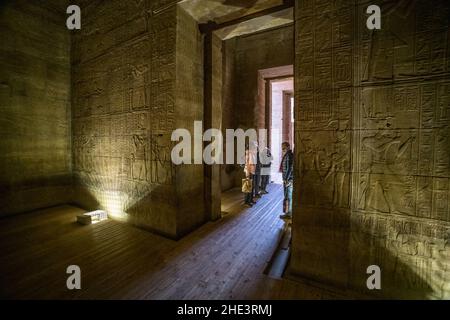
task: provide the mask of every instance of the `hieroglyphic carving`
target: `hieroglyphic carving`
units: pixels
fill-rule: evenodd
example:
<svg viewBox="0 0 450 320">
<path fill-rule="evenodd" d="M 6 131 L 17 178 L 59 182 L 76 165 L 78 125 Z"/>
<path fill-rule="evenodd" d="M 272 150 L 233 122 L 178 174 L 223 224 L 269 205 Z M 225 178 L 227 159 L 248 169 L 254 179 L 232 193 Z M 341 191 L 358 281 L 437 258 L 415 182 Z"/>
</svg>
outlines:
<svg viewBox="0 0 450 320">
<path fill-rule="evenodd" d="M 449 5 L 444 1 L 433 2 L 433 6 L 423 0 L 382 3 L 384 29 L 378 32 L 369 32 L 363 28 L 358 36 L 359 60 L 357 67 L 361 86 L 357 90 L 357 99 L 362 107 L 354 111 L 357 141 L 355 169 L 355 198 L 353 204 L 356 220 L 352 228 L 362 230 L 367 233 L 365 243 L 351 242 L 355 249 L 371 240 L 371 245 L 381 248 L 390 255 L 378 256 L 370 254 L 370 260 L 376 260 L 383 264 L 392 286 L 389 290 L 398 290 L 395 294 L 420 294 L 425 291 L 439 298 L 449 294 L 443 283 L 449 279 L 448 260 L 443 258 L 442 253 L 448 254 L 448 240 L 449 228 L 445 221 L 449 221 L 449 120 L 447 115 L 448 105 L 448 75 L 443 57 L 447 56 L 448 19 L 442 17 L 441 12 L 448 13 Z M 363 227 L 370 221 L 382 221 L 383 231 Z M 431 14 L 436 10 L 441 13 L 435 15 Z M 401 257 L 392 260 L 391 255 Z"/>
<path fill-rule="evenodd" d="M 348 195 L 350 182 L 349 176 L 350 166 L 350 160 L 348 152 L 350 144 L 350 131 L 346 130 L 332 130 L 318 133 L 303 132 L 296 151 L 299 162 L 299 175 L 302 181 L 300 185 L 300 197 L 303 204 L 306 205 L 332 207 L 349 207 L 349 199 Z"/>
<path fill-rule="evenodd" d="M 150 23 L 150 35 L 152 51 L 151 58 L 151 67 L 152 71 L 151 84 L 151 97 L 152 101 L 151 105 L 153 117 L 151 127 L 153 133 L 159 133 L 171 131 L 174 124 L 175 101 L 174 97 L 175 61 L 175 38 L 176 32 L 175 27 L 171 22 L 170 18 L 173 18 L 171 12 L 160 15 L 158 20 Z"/>
<path fill-rule="evenodd" d="M 298 115 L 298 120 L 308 122 L 313 120 L 314 116 L 314 96 L 312 92 L 314 89 L 314 36 L 314 20 L 312 16 L 302 17 L 302 23 L 299 23 L 297 28 L 296 49 L 297 52 L 303 52 L 300 54 L 296 55 L 296 71 L 297 77 L 295 77 L 297 92 L 302 92 L 301 97 L 297 93 L 295 105 L 298 106 L 296 114 Z M 312 11 L 312 6 L 309 2 L 307 7 Z"/>
<path fill-rule="evenodd" d="M 73 122 L 73 139 L 74 169 L 80 184 L 87 188 L 100 202 L 100 206 L 109 207 L 111 201 L 116 202 L 114 210 L 125 211 L 146 196 L 157 186 L 173 184 L 173 168 L 170 158 L 171 141 L 169 133 L 174 129 L 175 113 L 174 87 L 175 83 L 176 8 L 168 8 L 155 15 L 147 8 L 149 1 L 134 1 L 130 4 L 117 1 L 113 1 L 101 6 L 101 11 L 109 14 L 94 20 L 95 12 L 91 12 L 86 19 L 96 31 L 89 35 L 83 34 L 83 41 L 75 41 L 73 46 L 78 58 L 74 67 Z M 118 193 L 122 199 L 112 200 Z M 114 29 L 115 33 L 111 32 L 112 26 L 119 26 Z M 112 25 L 106 26 L 107 21 Z"/>
<path fill-rule="evenodd" d="M 353 100 L 348 98 L 340 88 L 349 88 L 353 85 L 352 56 L 353 49 L 351 45 L 351 22 L 353 18 L 352 5 L 345 1 L 337 1 L 333 3 L 325 1 L 303 1 L 301 5 L 307 8 L 299 14 L 300 21 L 297 28 L 296 49 L 300 54 L 296 54 L 296 70 L 297 74 L 296 81 L 297 94 L 298 118 L 303 129 L 310 129 L 329 128 L 335 126 L 330 124 L 338 119 L 349 120 Z"/>
<path fill-rule="evenodd" d="M 148 170 L 147 165 L 147 157 L 148 151 L 146 150 L 147 146 L 146 136 L 142 135 L 136 135 L 135 133 L 132 137 L 133 141 L 133 152 L 131 155 L 132 162 L 132 166 L 131 171 L 133 180 L 147 180 L 147 174 Z"/>
<path fill-rule="evenodd" d="M 152 136 L 151 149 L 151 154 L 150 158 L 152 166 L 151 177 L 152 183 L 163 184 L 171 184 L 173 177 L 173 171 L 174 169 L 171 160 L 171 146 L 170 135 L 165 135 L 160 134 Z"/>
<path fill-rule="evenodd" d="M 449 120 L 447 114 L 449 102 L 448 83 L 436 82 L 423 85 L 414 84 L 360 89 L 362 106 L 360 123 L 361 127 L 374 130 L 360 133 L 360 151 L 359 155 L 360 169 L 358 175 L 358 209 L 388 213 L 399 213 L 448 220 L 448 183 L 450 158 L 448 152 L 449 140 Z M 437 177 L 442 179 L 438 184 Z"/>
<path fill-rule="evenodd" d="M 353 79 L 352 74 L 353 70 L 352 69 L 353 65 L 352 56 L 352 47 L 346 47 L 335 50 L 334 54 L 334 58 L 333 65 L 334 66 L 333 83 L 334 86 L 343 87 L 348 87 L 352 86 L 352 81 Z"/>
<path fill-rule="evenodd" d="M 383 20 L 383 28 L 381 32 L 370 31 L 362 27 L 359 34 L 362 60 L 361 79 L 365 82 L 394 79 L 401 79 L 434 74 L 441 74 L 450 71 L 446 65 L 446 58 L 449 54 L 447 45 L 448 19 L 450 12 L 449 5 L 440 0 L 431 6 L 425 1 L 418 1 L 403 0 L 394 2 L 388 1 L 379 1 L 382 8 Z M 365 5 L 359 7 L 361 17 L 364 17 Z M 417 19 L 417 12 L 420 12 L 421 19 Z"/>
<path fill-rule="evenodd" d="M 407 290 L 411 294 L 419 296 L 423 295 L 423 291 L 427 292 L 427 299 L 432 297 L 441 299 L 447 295 L 445 285 L 450 276 L 448 265 L 449 261 L 445 255 L 448 251 L 448 226 L 440 224 L 439 222 L 430 220 L 426 223 L 421 219 L 398 216 L 387 217 L 374 214 L 362 213 L 355 213 L 352 220 L 352 229 L 359 230 L 351 235 L 351 245 L 354 250 L 358 250 L 364 255 L 370 255 L 370 260 L 375 261 L 382 267 L 386 284 L 384 290 L 397 290 L 396 294 L 407 295 Z M 359 255 L 360 263 L 367 262 Z M 370 250 L 362 250 L 370 244 Z M 391 256 L 395 252 L 395 257 Z"/>
<path fill-rule="evenodd" d="M 414 133 L 410 133 L 398 131 L 387 130 L 385 131 L 368 132 L 362 135 L 361 146 L 361 162 L 359 206 L 360 209 L 369 211 L 374 210 L 381 212 L 413 214 L 415 209 L 414 192 L 415 194 L 415 178 L 409 175 L 413 173 L 415 163 L 412 158 L 415 138 Z"/>
<path fill-rule="evenodd" d="M 296 135 L 297 172 L 300 179 L 300 201 L 306 206 L 349 208 L 350 179 L 351 119 L 353 104 L 353 92 L 351 87 L 353 83 L 352 61 L 351 30 L 353 15 L 351 5 L 345 1 L 301 1 L 302 10 L 298 14 L 296 49 L 296 104 L 297 108 Z"/>
<path fill-rule="evenodd" d="M 387 285 L 384 292 L 394 296 L 449 297 L 450 263 L 449 259 L 450 213 L 450 136 L 450 123 L 449 24 L 450 3 L 446 1 L 406 0 L 394 1 L 374 0 L 382 9 L 382 30 L 372 31 L 365 28 L 367 1 L 333 1 L 326 4 L 322 1 L 299 0 L 296 11 L 296 105 L 297 109 L 296 128 L 296 183 L 300 196 L 297 204 L 298 216 L 295 227 L 301 235 L 293 241 L 293 250 L 301 253 L 291 257 L 294 270 L 329 280 L 328 269 L 350 268 L 349 283 L 356 287 L 364 287 L 366 280 L 353 276 L 375 261 L 381 266 Z M 349 246 L 328 243 L 320 235 L 325 235 L 331 239 L 349 230 L 333 224 L 348 208 L 339 194 L 349 195 L 350 217 Z M 331 261 L 328 256 L 320 256 L 313 262 L 305 261 L 302 256 L 315 256 L 319 252 L 338 252 L 343 256 Z M 331 279 L 337 283 L 342 279 L 336 276 Z M 328 44 L 330 25 L 332 42 Z"/>
</svg>

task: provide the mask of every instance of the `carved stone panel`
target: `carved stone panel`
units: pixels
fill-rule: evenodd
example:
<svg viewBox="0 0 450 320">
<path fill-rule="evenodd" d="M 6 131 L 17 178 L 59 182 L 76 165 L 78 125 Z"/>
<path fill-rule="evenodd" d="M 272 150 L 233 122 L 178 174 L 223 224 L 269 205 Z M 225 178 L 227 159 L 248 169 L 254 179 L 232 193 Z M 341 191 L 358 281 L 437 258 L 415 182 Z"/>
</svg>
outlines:
<svg viewBox="0 0 450 320">
<path fill-rule="evenodd" d="M 296 7 L 296 145 L 295 155 L 296 177 L 294 194 L 300 195 L 294 203 L 292 272 L 318 280 L 323 280 L 365 292 L 366 269 L 371 263 L 382 267 L 386 287 L 379 294 L 386 297 L 444 298 L 450 296 L 449 254 L 450 214 L 450 143 L 449 96 L 450 92 L 449 53 L 449 24 L 450 3 L 446 1 L 374 1 L 382 9 L 382 30 L 368 30 L 366 26 L 368 1 L 306 1 L 299 1 Z M 326 255 L 322 252 L 339 252 L 339 258 L 333 254 Z M 338 271 L 339 276 L 329 275 L 331 269 Z M 339 237 L 340 243 L 331 241 Z"/>
<path fill-rule="evenodd" d="M 92 34 L 81 33 L 74 44 L 74 52 L 78 52 L 74 64 L 73 127 L 74 169 L 79 190 L 77 201 L 88 204 L 87 193 L 98 202 L 97 206 L 105 208 L 114 218 L 123 219 L 174 237 L 174 212 L 167 197 L 153 197 L 152 193 L 168 192 L 174 185 L 174 170 L 170 157 L 171 144 L 170 134 L 174 128 L 175 110 L 175 57 L 176 35 L 176 8 L 172 6 L 149 8 L 150 1 L 136 1 L 129 5 L 119 1 L 112 1 L 99 6 L 98 10 L 86 12 L 86 23 L 91 25 Z M 162 208 L 157 216 L 155 208 Z M 115 17 L 111 22 L 108 17 Z"/>
</svg>

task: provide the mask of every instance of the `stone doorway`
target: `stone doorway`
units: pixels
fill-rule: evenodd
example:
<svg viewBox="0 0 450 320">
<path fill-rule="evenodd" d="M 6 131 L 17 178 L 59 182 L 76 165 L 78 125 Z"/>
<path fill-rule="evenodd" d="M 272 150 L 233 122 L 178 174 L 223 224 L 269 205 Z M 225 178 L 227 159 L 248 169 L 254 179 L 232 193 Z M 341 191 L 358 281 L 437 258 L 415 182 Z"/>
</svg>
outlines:
<svg viewBox="0 0 450 320">
<path fill-rule="evenodd" d="M 271 98 L 269 102 L 270 111 L 267 117 L 271 117 L 269 130 L 270 140 L 269 148 L 271 149 L 274 160 L 271 169 L 271 181 L 278 184 L 282 184 L 282 178 L 279 170 L 282 158 L 281 144 L 288 141 L 293 148 L 293 77 L 275 80 L 271 80 L 269 88 Z"/>
</svg>

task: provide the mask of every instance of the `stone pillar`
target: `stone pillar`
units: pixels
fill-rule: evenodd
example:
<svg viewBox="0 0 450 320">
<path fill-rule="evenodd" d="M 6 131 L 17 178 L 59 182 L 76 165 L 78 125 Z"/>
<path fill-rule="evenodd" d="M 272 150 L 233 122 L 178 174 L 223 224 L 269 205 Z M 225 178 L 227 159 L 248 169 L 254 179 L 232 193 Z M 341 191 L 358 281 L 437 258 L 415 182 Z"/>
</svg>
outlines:
<svg viewBox="0 0 450 320">
<path fill-rule="evenodd" d="M 222 120 L 222 40 L 209 31 L 204 34 L 204 118 L 203 123 L 205 131 L 212 128 L 221 130 Z M 218 220 L 221 216 L 221 194 L 220 171 L 220 164 L 204 165 L 205 201 L 205 208 L 207 216 L 211 220 Z M 211 142 L 205 142 L 203 147 L 205 147 Z"/>
</svg>

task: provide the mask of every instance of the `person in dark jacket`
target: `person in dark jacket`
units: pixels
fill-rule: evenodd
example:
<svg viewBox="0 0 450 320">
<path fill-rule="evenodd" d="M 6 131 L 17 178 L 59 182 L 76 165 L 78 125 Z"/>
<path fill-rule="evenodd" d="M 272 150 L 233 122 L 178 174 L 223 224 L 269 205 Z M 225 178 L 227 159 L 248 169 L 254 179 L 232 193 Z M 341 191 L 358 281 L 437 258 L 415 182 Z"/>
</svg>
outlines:
<svg viewBox="0 0 450 320">
<path fill-rule="evenodd" d="M 255 140 L 253 143 L 253 151 L 256 156 L 256 163 L 254 180 L 253 197 L 256 198 L 260 198 L 261 196 L 260 192 L 261 174 L 261 162 L 260 157 L 259 146 L 258 144 Z"/>
<path fill-rule="evenodd" d="M 292 216 L 292 203 L 293 181 L 293 166 L 294 156 L 292 151 L 288 142 L 284 142 L 282 145 L 282 149 L 283 157 L 280 166 L 280 170 L 282 173 L 283 184 L 284 190 L 284 199 L 283 203 L 284 207 L 284 214 L 279 217 L 282 219 L 290 219 Z"/>
</svg>

